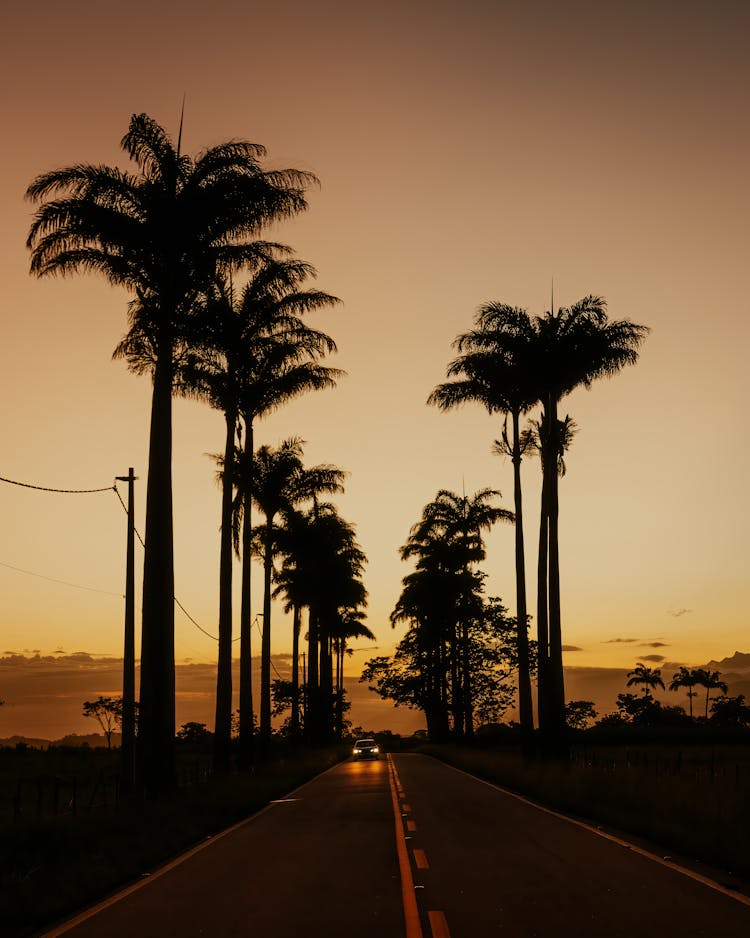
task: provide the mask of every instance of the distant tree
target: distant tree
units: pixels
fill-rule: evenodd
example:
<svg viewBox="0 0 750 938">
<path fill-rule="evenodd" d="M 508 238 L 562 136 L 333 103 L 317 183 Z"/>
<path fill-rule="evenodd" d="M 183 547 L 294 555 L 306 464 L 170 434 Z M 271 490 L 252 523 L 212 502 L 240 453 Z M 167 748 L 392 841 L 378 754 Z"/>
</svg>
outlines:
<svg viewBox="0 0 750 938">
<path fill-rule="evenodd" d="M 659 713 L 662 705 L 652 697 L 650 693 L 646 691 L 642 697 L 632 693 L 618 694 L 616 704 L 622 720 L 629 723 L 642 726 L 653 725 L 659 721 Z"/>
<path fill-rule="evenodd" d="M 595 721 L 598 714 L 595 709 L 593 701 L 583 700 L 573 700 L 566 703 L 565 712 L 566 724 L 569 729 L 578 730 L 583 730 L 587 728 L 590 722 Z"/>
<path fill-rule="evenodd" d="M 689 701 L 689 713 L 691 720 L 693 717 L 693 698 L 698 695 L 693 689 L 699 681 L 699 671 L 695 669 L 690 669 L 683 666 L 679 670 L 674 676 L 669 685 L 669 691 L 677 691 L 682 688 L 687 688 L 687 693 Z"/>
<path fill-rule="evenodd" d="M 111 737 L 116 728 L 120 727 L 122 722 L 122 698 L 101 696 L 93 701 L 84 701 L 83 706 L 83 716 L 96 718 L 106 737 L 108 749 L 111 749 Z"/>
<path fill-rule="evenodd" d="M 715 699 L 711 704 L 711 712 L 710 721 L 717 726 L 728 727 L 732 726 L 747 727 L 750 723 L 750 706 L 745 704 L 745 695 L 741 694 L 734 697 L 723 696 Z"/>
<path fill-rule="evenodd" d="M 660 686 L 663 690 L 665 688 L 660 669 L 653 669 L 639 662 L 634 669 L 627 674 L 628 680 L 626 686 L 642 685 L 642 691 L 646 697 L 651 697 L 651 689 Z"/>
<path fill-rule="evenodd" d="M 195 742 L 206 741 L 212 738 L 213 734 L 208 730 L 205 723 L 193 721 L 188 721 L 182 725 L 176 734 L 176 738 L 185 742 Z"/>
<path fill-rule="evenodd" d="M 728 687 L 727 683 L 721 680 L 720 672 L 716 671 L 710 671 L 706 669 L 696 669 L 697 678 L 696 683 L 706 688 L 705 719 L 708 720 L 709 703 L 711 690 L 720 690 L 723 695 L 727 695 Z"/>
</svg>

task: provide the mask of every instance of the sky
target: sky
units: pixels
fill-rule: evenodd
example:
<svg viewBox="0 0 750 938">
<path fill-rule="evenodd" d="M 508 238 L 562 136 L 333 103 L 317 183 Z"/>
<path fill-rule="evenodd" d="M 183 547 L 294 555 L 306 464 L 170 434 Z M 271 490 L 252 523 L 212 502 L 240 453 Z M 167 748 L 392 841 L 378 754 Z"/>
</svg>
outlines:
<svg viewBox="0 0 750 938">
<path fill-rule="evenodd" d="M 131 114 L 146 111 L 175 135 L 185 96 L 183 146 L 192 153 L 234 137 L 266 145 L 268 167 L 295 166 L 318 174 L 307 212 L 273 232 L 318 269 L 317 284 L 344 302 L 310 320 L 335 338 L 340 352 L 330 363 L 349 373 L 336 390 L 306 396 L 259 424 L 255 441 L 275 445 L 288 435 L 302 436 L 308 463 L 334 463 L 351 473 L 339 505 L 368 555 L 369 625 L 378 637 L 349 659 L 352 676 L 370 654 L 387 654 L 401 635 L 387 620 L 407 571 L 397 552 L 427 501 L 442 487 L 459 492 L 494 486 L 512 508 L 512 466 L 490 452 L 501 423 L 472 405 L 446 415 L 424 405 L 479 305 L 493 299 L 544 313 L 551 299 L 565 306 L 590 293 L 605 296 L 612 319 L 628 318 L 651 328 L 637 366 L 566 398 L 561 409 L 580 425 L 561 485 L 560 537 L 564 642 L 569 666 L 627 668 L 645 657 L 698 664 L 750 649 L 745 596 L 747 561 L 750 296 L 747 285 L 749 126 L 746 117 L 750 70 L 746 49 L 750 10 L 745 2 L 668 0 L 538 2 L 425 0 L 264 4 L 226 0 L 115 4 L 46 1 L 5 12 L 0 49 L 3 129 L 0 186 L 0 319 L 0 477 L 54 488 L 97 488 L 136 468 L 136 523 L 143 529 L 150 386 L 110 357 L 125 328 L 127 294 L 92 275 L 35 281 L 24 244 L 33 210 L 23 193 L 36 174 L 76 162 L 128 165 L 119 145 Z M 86 652 L 97 657 L 122 654 L 125 516 L 113 493 L 59 496 L 0 483 L 0 650 L 22 655 Z M 219 494 L 209 456 L 223 448 L 223 417 L 196 402 L 175 401 L 174 439 L 176 595 L 205 630 L 215 635 L 218 615 Z M 513 528 L 502 525 L 487 538 L 488 591 L 514 605 Z M 207 665 L 215 660 L 215 643 L 176 611 L 177 661 Z M 531 460 L 523 466 L 530 593 L 533 597 L 540 468 Z M 292 624 L 277 614 L 271 643 L 277 654 L 289 651 Z"/>
</svg>

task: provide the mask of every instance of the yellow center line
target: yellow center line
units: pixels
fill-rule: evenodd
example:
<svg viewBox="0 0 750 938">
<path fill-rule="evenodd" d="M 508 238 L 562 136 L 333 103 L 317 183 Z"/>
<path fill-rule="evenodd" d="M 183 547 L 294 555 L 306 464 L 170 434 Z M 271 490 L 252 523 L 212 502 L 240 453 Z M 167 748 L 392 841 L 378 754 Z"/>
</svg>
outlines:
<svg viewBox="0 0 750 938">
<path fill-rule="evenodd" d="M 429 870 L 429 863 L 426 857 L 425 851 L 421 849 L 415 848 L 413 852 L 415 863 L 418 869 L 425 870 Z"/>
<path fill-rule="evenodd" d="M 402 811 L 405 813 L 411 813 L 411 808 L 409 804 L 402 802 L 401 807 Z"/>
<path fill-rule="evenodd" d="M 406 829 L 410 832 L 414 832 L 417 830 L 417 826 L 416 822 L 412 820 L 408 820 L 406 823 Z"/>
<path fill-rule="evenodd" d="M 410 863 L 405 839 L 403 823 L 396 791 L 396 772 L 391 755 L 388 755 L 389 781 L 392 798 L 397 852 L 400 872 L 405 926 L 405 938 L 423 938 L 423 934 L 414 890 L 414 886 Z"/>
<path fill-rule="evenodd" d="M 450 934 L 445 914 L 441 911 L 428 911 L 428 918 L 433 938 L 450 938 Z"/>
</svg>

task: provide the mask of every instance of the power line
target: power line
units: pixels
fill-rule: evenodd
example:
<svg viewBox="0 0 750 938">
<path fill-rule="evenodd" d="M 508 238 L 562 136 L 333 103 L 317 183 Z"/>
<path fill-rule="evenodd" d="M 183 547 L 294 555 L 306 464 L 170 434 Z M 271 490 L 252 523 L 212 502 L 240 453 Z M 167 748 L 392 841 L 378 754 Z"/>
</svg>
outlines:
<svg viewBox="0 0 750 938">
<path fill-rule="evenodd" d="M 270 662 L 271 666 L 279 679 L 284 680 L 281 675 L 278 671 L 271 657 Z M 262 640 L 262 632 L 258 623 L 258 616 L 256 615 L 253 623 L 256 627 Z"/>
<path fill-rule="evenodd" d="M 37 485 L 32 484 L 6 478 L 0 476 L 0 481 L 17 486 L 36 490 L 56 493 L 73 494 L 83 494 L 98 493 L 107 491 L 116 490 L 116 486 L 112 485 L 106 487 L 90 489 L 69 489 L 55 488 Z"/>
<path fill-rule="evenodd" d="M 28 575 L 55 583 L 79 589 L 102 594 L 124 598 L 124 594 L 111 591 L 94 588 L 51 577 L 31 571 L 0 561 L 0 566 Z"/>
</svg>

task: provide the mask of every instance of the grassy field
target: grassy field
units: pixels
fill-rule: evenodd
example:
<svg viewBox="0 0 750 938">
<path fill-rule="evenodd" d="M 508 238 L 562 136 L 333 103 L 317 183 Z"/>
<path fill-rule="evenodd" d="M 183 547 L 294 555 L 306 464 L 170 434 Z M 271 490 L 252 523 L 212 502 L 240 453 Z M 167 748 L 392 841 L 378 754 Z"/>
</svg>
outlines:
<svg viewBox="0 0 750 938">
<path fill-rule="evenodd" d="M 273 760 L 251 772 L 219 779 L 205 778 L 206 754 L 183 752 L 179 765 L 186 784 L 169 803 L 130 803 L 113 801 L 114 785 L 107 801 L 100 800 L 101 784 L 94 800 L 89 800 L 100 776 L 115 776 L 117 755 L 104 750 L 0 752 L 0 919 L 3 938 L 28 935 L 138 878 L 192 845 L 247 816 L 339 761 L 349 750 L 331 749 L 309 752 L 279 751 Z M 55 778 L 66 780 L 77 777 L 77 813 L 70 811 L 70 788 L 62 784 L 57 815 L 51 812 Z M 20 778 L 23 799 L 20 813 L 14 804 Z M 39 812 L 35 795 L 42 792 Z"/>
<path fill-rule="evenodd" d="M 583 817 L 647 839 L 686 856 L 708 862 L 744 877 L 750 877 L 750 746 L 711 746 L 678 747 L 653 745 L 638 747 L 597 746 L 575 747 L 566 762 L 525 758 L 515 747 L 478 748 L 427 745 L 419 750 L 563 812 Z"/>
</svg>

